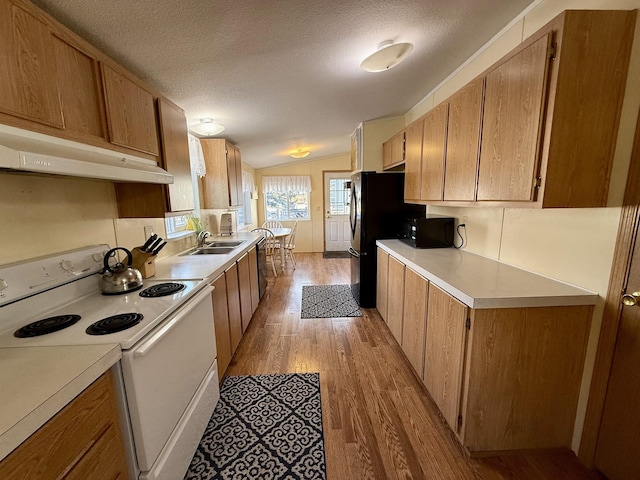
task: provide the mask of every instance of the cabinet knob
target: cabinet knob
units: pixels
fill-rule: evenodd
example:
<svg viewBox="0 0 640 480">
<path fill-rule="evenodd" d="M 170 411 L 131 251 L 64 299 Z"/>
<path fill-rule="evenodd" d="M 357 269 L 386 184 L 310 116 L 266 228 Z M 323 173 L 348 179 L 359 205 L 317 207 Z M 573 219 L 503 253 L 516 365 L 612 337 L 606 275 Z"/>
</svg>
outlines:
<svg viewBox="0 0 640 480">
<path fill-rule="evenodd" d="M 624 294 L 622 297 L 622 303 L 627 306 L 637 306 L 640 301 L 640 292 L 634 292 L 630 294 Z"/>
</svg>

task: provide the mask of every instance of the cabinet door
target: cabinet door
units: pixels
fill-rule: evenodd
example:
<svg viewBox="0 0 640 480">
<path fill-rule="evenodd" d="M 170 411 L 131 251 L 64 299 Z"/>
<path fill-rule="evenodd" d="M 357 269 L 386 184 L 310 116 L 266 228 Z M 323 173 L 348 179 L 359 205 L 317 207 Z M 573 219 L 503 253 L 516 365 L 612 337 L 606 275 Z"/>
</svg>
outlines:
<svg viewBox="0 0 640 480">
<path fill-rule="evenodd" d="M 102 70 L 109 134 L 111 143 L 158 156 L 159 151 L 157 125 L 155 108 L 153 96 L 135 83 L 103 63 Z"/>
<path fill-rule="evenodd" d="M 53 37 L 57 69 L 56 73 L 62 111 L 64 118 L 64 127 L 66 131 L 94 137 L 106 138 L 106 131 L 103 102 L 100 87 L 99 67 L 97 61 L 82 52 L 78 49 L 57 37 Z"/>
<path fill-rule="evenodd" d="M 457 432 L 462 384 L 462 376 L 467 313 L 467 307 L 463 304 L 431 283 L 429 290 L 425 352 L 424 382 L 427 389 L 452 429 Z"/>
<path fill-rule="evenodd" d="M 6 113 L 59 128 L 63 128 L 63 119 L 56 79 L 56 62 L 52 35 L 48 27 L 21 8 L 7 0 L 3 0 L 0 4 L 0 57 L 2 64 L 0 71 L 0 110 Z"/>
<path fill-rule="evenodd" d="M 230 362 L 232 356 L 229 319 L 229 313 L 227 301 L 227 293 L 225 275 L 223 274 L 213 281 L 212 285 L 215 289 L 212 293 L 212 299 L 214 315 L 214 321 L 216 341 L 219 380 L 222 381 L 225 372 Z"/>
<path fill-rule="evenodd" d="M 392 156 L 392 138 L 383 143 L 382 148 L 382 165 L 383 169 L 389 166 L 393 163 Z"/>
<path fill-rule="evenodd" d="M 242 337 L 243 332 L 242 327 L 242 320 L 240 300 L 240 296 L 237 265 L 235 263 L 225 271 L 225 276 L 227 295 L 227 301 L 229 316 L 229 325 L 231 345 L 231 355 L 232 357 Z"/>
<path fill-rule="evenodd" d="M 229 204 L 234 206 L 243 204 L 242 170 L 242 163 L 239 149 L 235 146 L 229 143 L 226 144 L 227 152 L 227 165 L 229 189 Z"/>
<path fill-rule="evenodd" d="M 389 255 L 388 268 L 388 288 L 387 317 L 387 323 L 398 344 L 402 344 L 403 316 L 404 287 L 405 269 L 405 265 L 397 260 L 393 257 Z"/>
<path fill-rule="evenodd" d="M 407 127 L 405 134 L 405 178 L 404 195 L 405 201 L 420 200 L 421 184 L 421 178 L 423 151 L 423 120 L 419 120 Z"/>
<path fill-rule="evenodd" d="M 227 168 L 227 162 L 226 143 L 224 139 L 200 139 L 206 166 L 206 176 L 201 180 L 203 199 L 203 208 L 210 209 L 228 208 L 230 195 Z"/>
<path fill-rule="evenodd" d="M 443 200 L 445 157 L 447 134 L 448 113 L 449 107 L 448 103 L 442 103 L 426 115 L 424 119 L 424 124 L 422 146 L 422 156 L 421 183 L 420 200 Z"/>
<path fill-rule="evenodd" d="M 112 425 L 109 427 L 69 473 L 64 478 L 64 480 L 111 480 L 125 478 L 126 474 L 126 464 L 122 461 L 113 461 L 124 454 L 119 430 Z"/>
<path fill-rule="evenodd" d="M 482 141 L 478 180 L 477 200 L 528 201 L 534 200 L 535 188 L 540 152 L 543 114 L 549 62 L 548 60 L 551 34 L 547 34 L 490 72 L 486 77 Z"/>
<path fill-rule="evenodd" d="M 249 252 L 249 259 L 248 257 L 250 279 L 251 297 L 251 303 L 252 315 L 257 310 L 259 303 L 260 299 L 259 294 L 259 286 L 257 258 L 257 252 L 255 248 L 252 248 Z"/>
<path fill-rule="evenodd" d="M 238 274 L 241 314 L 242 332 L 245 332 L 251 320 L 252 314 L 251 292 L 250 269 L 248 252 L 237 261 L 238 270 Z"/>
<path fill-rule="evenodd" d="M 395 165 L 401 163 L 405 161 L 405 132 L 403 131 L 393 137 L 391 141 L 391 154 L 392 164 Z"/>
<path fill-rule="evenodd" d="M 409 360 L 417 374 L 421 377 L 423 376 L 425 345 L 425 335 L 427 324 L 427 307 L 428 281 L 424 278 L 409 268 L 405 268 L 405 275 L 404 303 L 403 322 L 402 347 L 405 354 Z"/>
<path fill-rule="evenodd" d="M 483 92 L 483 80 L 478 80 L 467 85 L 449 99 L 449 112 L 445 174 L 444 200 L 459 201 L 473 201 L 475 197 L 476 178 L 478 161 Z"/>
<path fill-rule="evenodd" d="M 387 321 L 388 311 L 388 275 L 389 255 L 383 250 L 377 247 L 377 275 L 376 298 L 376 307 L 383 320 Z"/>
<path fill-rule="evenodd" d="M 163 98 L 158 98 L 158 105 L 159 120 L 162 144 L 162 156 L 165 169 L 174 176 L 174 183 L 168 185 L 168 195 L 167 204 L 169 213 L 194 209 L 194 196 L 189 154 L 188 136 L 186 118 L 182 110 Z"/>
</svg>

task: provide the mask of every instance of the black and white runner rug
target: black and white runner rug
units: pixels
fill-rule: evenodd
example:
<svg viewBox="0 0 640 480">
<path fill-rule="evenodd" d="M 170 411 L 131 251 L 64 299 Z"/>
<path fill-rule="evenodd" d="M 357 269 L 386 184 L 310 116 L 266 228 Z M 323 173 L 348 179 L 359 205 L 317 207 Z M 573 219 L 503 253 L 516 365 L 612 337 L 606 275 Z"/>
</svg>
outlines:
<svg viewBox="0 0 640 480">
<path fill-rule="evenodd" d="M 303 285 L 302 290 L 301 313 L 301 319 L 310 318 L 358 317 L 363 315 L 352 294 L 350 285 Z"/>
<path fill-rule="evenodd" d="M 245 376 L 233 376 L 225 378 L 221 390 L 221 396 L 186 475 L 185 480 L 237 479 L 284 480 L 326 480 L 326 474 L 319 378 L 319 373 Z"/>
</svg>

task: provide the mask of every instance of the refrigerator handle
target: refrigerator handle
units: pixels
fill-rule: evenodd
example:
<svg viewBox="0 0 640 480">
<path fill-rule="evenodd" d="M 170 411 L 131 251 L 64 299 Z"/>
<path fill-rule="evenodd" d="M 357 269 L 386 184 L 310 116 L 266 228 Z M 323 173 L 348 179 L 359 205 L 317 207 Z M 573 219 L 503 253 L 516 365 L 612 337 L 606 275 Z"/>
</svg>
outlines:
<svg viewBox="0 0 640 480">
<path fill-rule="evenodd" d="M 355 187 L 355 182 L 351 182 L 351 190 L 350 213 L 350 218 L 349 216 L 352 238 L 354 237 L 356 228 L 356 224 L 357 218 L 356 220 L 357 212 L 356 200 Z"/>
</svg>

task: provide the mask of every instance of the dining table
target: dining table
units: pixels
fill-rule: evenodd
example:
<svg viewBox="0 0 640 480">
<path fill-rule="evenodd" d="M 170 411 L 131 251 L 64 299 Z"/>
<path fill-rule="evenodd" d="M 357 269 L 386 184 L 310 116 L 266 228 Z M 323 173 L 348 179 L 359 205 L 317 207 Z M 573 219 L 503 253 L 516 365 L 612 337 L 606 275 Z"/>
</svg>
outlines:
<svg viewBox="0 0 640 480">
<path fill-rule="evenodd" d="M 286 227 L 277 227 L 268 229 L 274 234 L 274 239 L 279 246 L 279 250 L 280 254 L 282 271 L 284 271 L 285 259 L 285 242 L 286 238 L 291 234 L 291 229 Z"/>
</svg>

